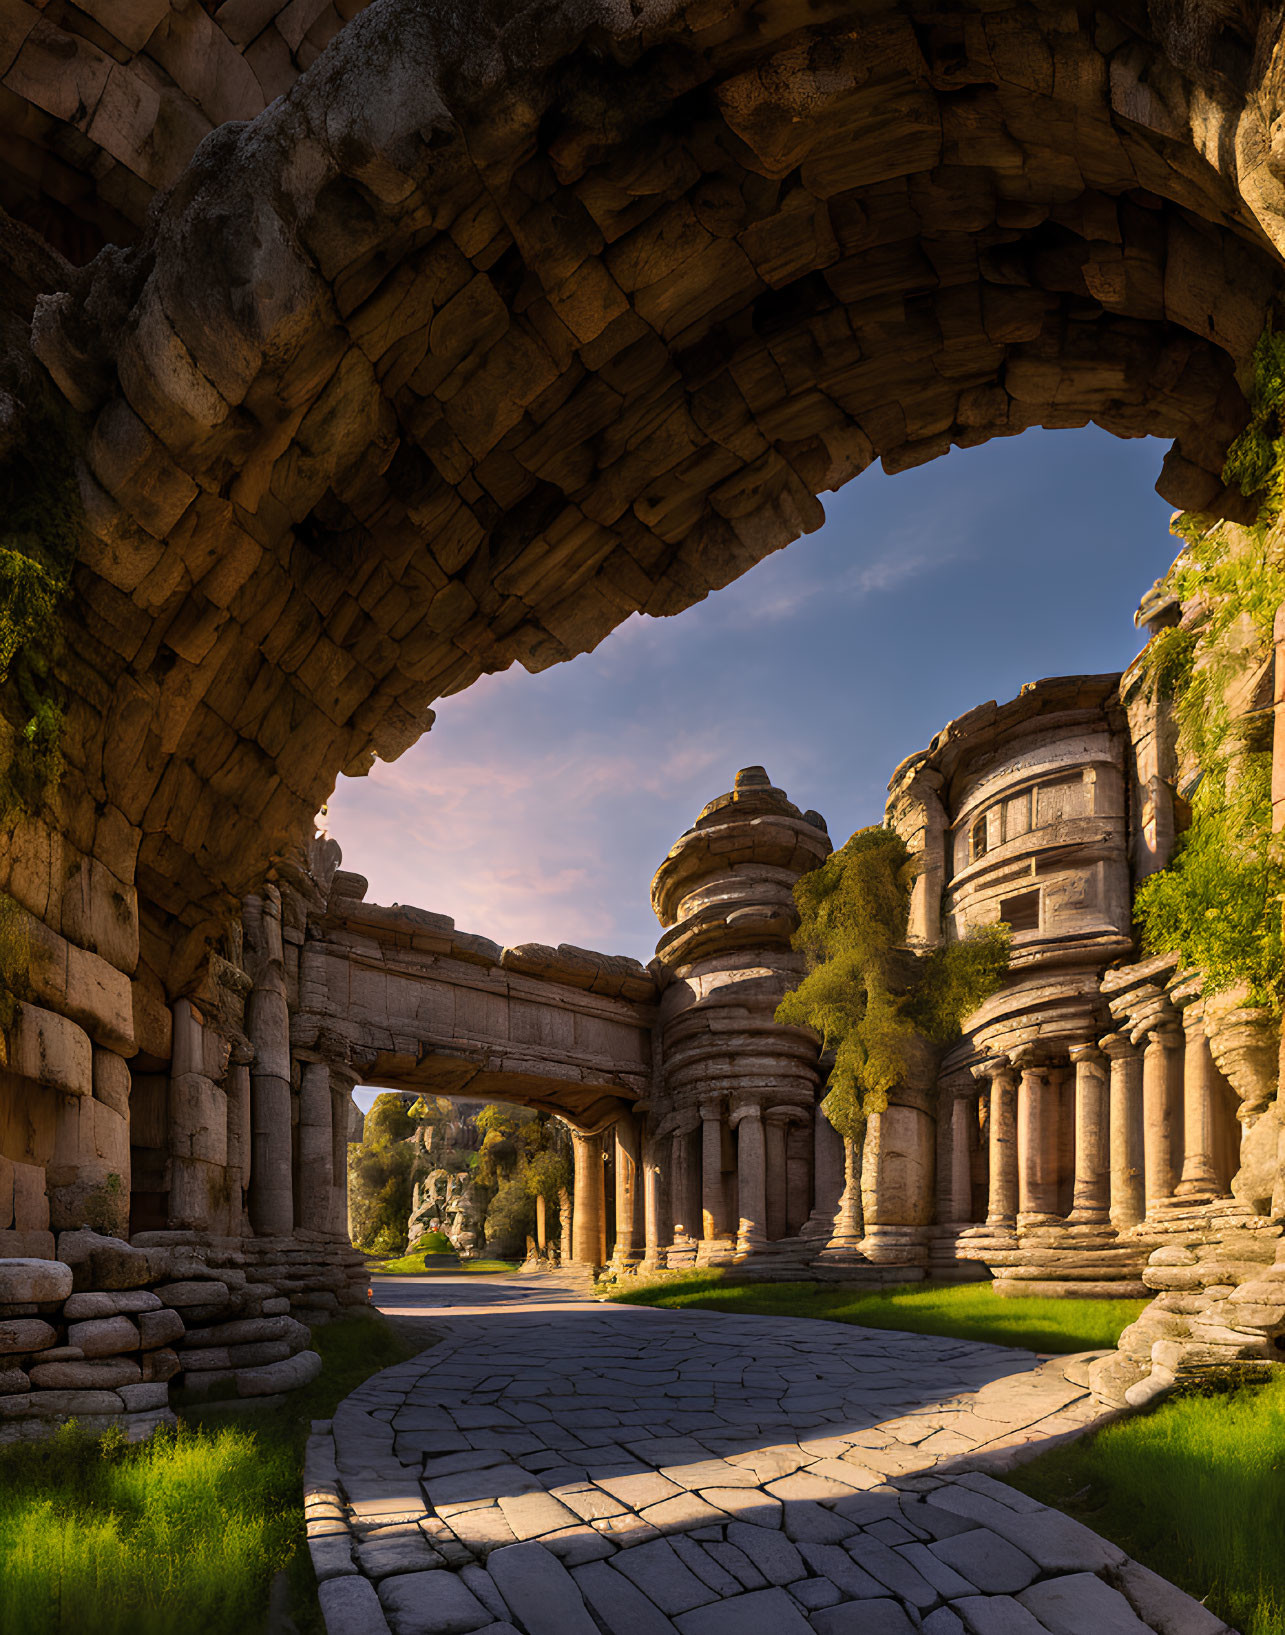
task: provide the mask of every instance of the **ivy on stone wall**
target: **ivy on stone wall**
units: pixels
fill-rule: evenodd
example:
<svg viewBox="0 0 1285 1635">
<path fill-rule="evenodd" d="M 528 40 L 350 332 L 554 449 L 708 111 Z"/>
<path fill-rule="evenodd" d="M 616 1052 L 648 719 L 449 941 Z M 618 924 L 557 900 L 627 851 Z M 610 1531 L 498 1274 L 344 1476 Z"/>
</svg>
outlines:
<svg viewBox="0 0 1285 1635">
<path fill-rule="evenodd" d="M 49 416 L 31 416 L 23 436 L 12 436 L 0 462 L 0 820 L 36 811 L 51 798 L 62 776 L 63 701 L 53 670 L 59 647 L 59 611 L 68 592 L 83 525 L 83 514 L 67 430 Z"/>
<path fill-rule="evenodd" d="M 889 1094 L 960 1036 L 962 1021 L 999 987 L 1009 959 L 1009 932 L 1002 924 L 984 928 L 922 956 L 906 947 L 911 893 L 918 866 L 901 837 L 888 828 L 873 827 L 858 831 L 820 867 L 801 877 L 793 890 L 801 921 L 793 945 L 805 955 L 808 971 L 801 983 L 784 996 L 775 1013 L 778 1023 L 812 1028 L 835 1057 L 823 1110 L 840 1135 L 857 1141 L 869 1115 L 886 1107 Z"/>
<path fill-rule="evenodd" d="M 1143 883 L 1134 902 L 1145 954 L 1179 952 L 1185 964 L 1202 969 L 1210 993 L 1245 986 L 1252 1001 L 1280 1012 L 1282 1004 L 1282 900 L 1285 895 L 1285 855 L 1272 830 L 1270 709 L 1254 709 L 1247 689 L 1266 682 L 1272 661 L 1274 619 L 1285 598 L 1285 338 L 1268 326 L 1254 352 L 1250 423 L 1230 448 L 1223 479 L 1262 501 L 1256 522 L 1246 527 L 1187 514 L 1173 525 L 1187 545 L 1162 585 L 1183 603 L 1182 623 L 1155 636 L 1143 656 L 1144 675 L 1153 695 L 1171 702 L 1176 715 L 1181 792 L 1190 804 L 1191 825 L 1179 839 L 1170 866 Z"/>
</svg>

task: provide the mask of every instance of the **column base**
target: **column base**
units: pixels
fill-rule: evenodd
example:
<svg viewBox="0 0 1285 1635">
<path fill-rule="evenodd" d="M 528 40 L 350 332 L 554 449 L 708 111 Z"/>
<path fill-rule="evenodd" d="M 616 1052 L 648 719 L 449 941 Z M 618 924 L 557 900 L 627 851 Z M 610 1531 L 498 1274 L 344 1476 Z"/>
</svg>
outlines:
<svg viewBox="0 0 1285 1635">
<path fill-rule="evenodd" d="M 891 1264 L 923 1267 L 927 1260 L 926 1245 L 927 1228 L 899 1225 L 871 1225 L 859 1245 L 866 1259 L 875 1264 Z"/>
<path fill-rule="evenodd" d="M 1092 1209 L 1074 1209 L 1066 1218 L 1068 1225 L 1106 1226 L 1110 1225 L 1109 1211 L 1103 1207 Z"/>
</svg>

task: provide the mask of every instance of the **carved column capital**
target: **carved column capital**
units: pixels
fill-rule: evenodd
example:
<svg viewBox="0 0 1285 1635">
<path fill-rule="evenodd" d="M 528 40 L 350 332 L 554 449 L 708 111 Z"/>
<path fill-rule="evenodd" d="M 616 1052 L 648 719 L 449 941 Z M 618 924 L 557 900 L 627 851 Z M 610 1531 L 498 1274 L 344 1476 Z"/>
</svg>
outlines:
<svg viewBox="0 0 1285 1635">
<path fill-rule="evenodd" d="M 1016 1071 L 1009 1057 L 1004 1054 L 996 1054 L 973 1066 L 970 1070 L 974 1078 L 981 1082 L 989 1082 L 993 1080 L 1007 1078 L 1011 1080 L 1016 1077 Z"/>
</svg>

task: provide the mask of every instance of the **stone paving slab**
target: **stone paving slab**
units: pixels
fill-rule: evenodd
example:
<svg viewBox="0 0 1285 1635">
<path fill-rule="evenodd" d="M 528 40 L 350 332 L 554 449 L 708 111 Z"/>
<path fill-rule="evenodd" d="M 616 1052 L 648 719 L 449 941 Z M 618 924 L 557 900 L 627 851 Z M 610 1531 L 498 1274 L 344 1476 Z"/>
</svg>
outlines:
<svg viewBox="0 0 1285 1635">
<path fill-rule="evenodd" d="M 384 1311 L 442 1318 L 448 1341 L 365 1382 L 311 1438 L 305 1476 L 306 1525 L 329 1635 L 904 1635 L 1229 1635 L 1226 1624 L 1094 1533 L 998 1482 L 988 1473 L 1108 1417 L 1056 1361 L 997 1346 L 812 1321 L 600 1304 L 549 1278 L 494 1280 L 400 1280 L 377 1287 Z"/>
</svg>

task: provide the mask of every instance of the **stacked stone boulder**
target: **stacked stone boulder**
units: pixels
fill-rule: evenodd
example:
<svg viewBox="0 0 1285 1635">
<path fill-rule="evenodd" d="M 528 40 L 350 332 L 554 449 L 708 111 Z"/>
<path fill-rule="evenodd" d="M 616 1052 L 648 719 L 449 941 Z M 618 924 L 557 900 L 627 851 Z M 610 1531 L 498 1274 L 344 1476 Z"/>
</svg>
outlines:
<svg viewBox="0 0 1285 1635">
<path fill-rule="evenodd" d="M 58 1236 L 58 1259 L 0 1258 L 0 1442 L 33 1439 L 47 1433 L 53 1424 L 71 1417 L 95 1432 L 119 1425 L 131 1441 L 144 1438 L 161 1424 L 173 1424 L 171 1389 L 198 1400 L 214 1395 L 245 1399 L 276 1398 L 315 1379 L 323 1364 L 310 1345 L 310 1326 L 292 1314 L 292 1291 L 327 1318 L 326 1295 L 337 1310 L 366 1296 L 332 1267 L 281 1264 L 291 1293 L 267 1278 L 268 1262 L 234 1263 L 246 1257 L 208 1245 L 127 1243 L 83 1229 Z"/>
</svg>

